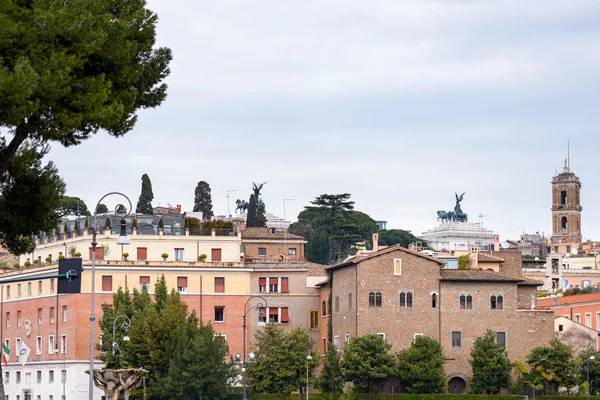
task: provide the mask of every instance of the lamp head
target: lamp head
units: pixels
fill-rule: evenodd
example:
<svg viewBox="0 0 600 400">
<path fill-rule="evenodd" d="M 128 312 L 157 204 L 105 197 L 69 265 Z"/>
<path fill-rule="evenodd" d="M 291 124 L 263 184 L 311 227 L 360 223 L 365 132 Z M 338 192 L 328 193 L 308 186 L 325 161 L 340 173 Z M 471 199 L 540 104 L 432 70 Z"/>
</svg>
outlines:
<svg viewBox="0 0 600 400">
<path fill-rule="evenodd" d="M 590 360 L 595 360 L 595 356 L 593 355 L 591 355 L 590 358 Z"/>
<path fill-rule="evenodd" d="M 238 362 L 241 358 L 241 354 L 240 353 L 236 353 L 235 358 Z"/>
<path fill-rule="evenodd" d="M 306 356 L 306 358 L 308 361 L 312 360 L 312 357 L 310 353 Z"/>
<path fill-rule="evenodd" d="M 259 321 L 257 325 L 259 327 L 263 327 L 266 325 L 265 320 L 266 320 L 265 315 L 265 308 L 261 303 L 258 307 L 259 317 Z"/>
<path fill-rule="evenodd" d="M 129 245 L 131 242 L 127 235 L 126 228 L 126 222 L 124 218 L 122 218 L 121 221 L 120 225 L 121 229 L 120 235 L 117 239 L 117 244 L 122 245 Z"/>
<path fill-rule="evenodd" d="M 251 352 L 250 354 L 249 352 L 249 360 L 252 361 L 255 359 L 255 353 Z"/>
<path fill-rule="evenodd" d="M 130 336 L 129 338 L 128 334 L 127 332 L 123 338 L 123 341 L 130 341 Z"/>
</svg>

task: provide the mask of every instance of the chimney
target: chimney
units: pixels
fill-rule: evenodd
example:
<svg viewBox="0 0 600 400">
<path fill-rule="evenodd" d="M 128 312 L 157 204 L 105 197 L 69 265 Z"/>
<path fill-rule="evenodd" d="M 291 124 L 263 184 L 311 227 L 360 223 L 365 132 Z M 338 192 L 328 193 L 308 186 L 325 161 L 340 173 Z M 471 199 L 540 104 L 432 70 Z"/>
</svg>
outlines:
<svg viewBox="0 0 600 400">
<path fill-rule="evenodd" d="M 378 241 L 378 233 L 376 232 L 375 231 L 372 235 L 372 237 L 373 251 L 376 252 L 379 250 Z"/>
<path fill-rule="evenodd" d="M 179 204 L 176 205 L 176 210 L 177 214 L 181 214 L 181 205 Z"/>
<path fill-rule="evenodd" d="M 469 255 L 470 265 L 470 269 L 477 269 L 478 267 L 478 247 L 476 246 L 472 246 Z"/>
<path fill-rule="evenodd" d="M 499 235 L 494 235 L 493 249 L 495 253 L 496 252 L 500 251 L 500 239 Z"/>
</svg>

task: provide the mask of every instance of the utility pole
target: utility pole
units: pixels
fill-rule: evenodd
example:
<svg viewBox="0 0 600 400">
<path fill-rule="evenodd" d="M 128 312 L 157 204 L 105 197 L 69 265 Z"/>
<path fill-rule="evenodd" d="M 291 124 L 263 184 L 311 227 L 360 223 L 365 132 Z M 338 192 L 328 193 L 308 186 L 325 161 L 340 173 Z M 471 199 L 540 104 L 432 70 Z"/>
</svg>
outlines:
<svg viewBox="0 0 600 400">
<path fill-rule="evenodd" d="M 228 215 L 231 219 L 230 206 L 230 192 L 234 192 L 237 191 L 236 189 L 226 190 L 227 194 L 227 199 Z"/>
</svg>

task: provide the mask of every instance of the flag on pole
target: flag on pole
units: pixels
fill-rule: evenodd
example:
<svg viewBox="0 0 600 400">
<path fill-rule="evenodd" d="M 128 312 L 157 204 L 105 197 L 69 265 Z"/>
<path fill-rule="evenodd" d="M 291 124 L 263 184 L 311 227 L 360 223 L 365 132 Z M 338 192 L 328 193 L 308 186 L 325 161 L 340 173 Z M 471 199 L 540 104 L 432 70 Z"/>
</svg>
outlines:
<svg viewBox="0 0 600 400">
<path fill-rule="evenodd" d="M 2 363 L 3 361 L 5 365 L 8 366 L 9 359 L 10 355 L 10 350 L 6 345 L 4 342 L 2 345 Z"/>
<path fill-rule="evenodd" d="M 28 359 L 30 352 L 30 348 L 23 342 L 22 341 L 21 348 L 19 357 L 19 361 L 23 367 L 26 363 Z"/>
</svg>

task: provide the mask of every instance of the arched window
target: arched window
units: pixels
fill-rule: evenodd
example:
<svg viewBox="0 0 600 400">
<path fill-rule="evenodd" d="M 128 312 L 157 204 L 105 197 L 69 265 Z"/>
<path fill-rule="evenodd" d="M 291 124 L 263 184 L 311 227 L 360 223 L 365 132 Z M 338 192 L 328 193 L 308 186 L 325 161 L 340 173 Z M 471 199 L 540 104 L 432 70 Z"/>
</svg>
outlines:
<svg viewBox="0 0 600 400">
<path fill-rule="evenodd" d="M 409 290 L 401 290 L 399 294 L 399 307 L 402 308 L 413 308 L 413 292 Z"/>
<path fill-rule="evenodd" d="M 566 191 L 562 191 L 561 194 L 561 205 L 567 205 L 567 193 Z"/>
<path fill-rule="evenodd" d="M 496 309 L 497 307 L 497 299 L 495 295 L 492 295 L 490 298 L 490 308 L 492 309 Z"/>
<path fill-rule="evenodd" d="M 369 292 L 369 307 L 373 307 L 380 308 L 382 307 L 382 293 L 380 292 Z"/>
<path fill-rule="evenodd" d="M 473 309 L 473 300 L 472 295 L 468 294 L 461 294 L 459 298 L 459 301 L 460 309 Z"/>
<path fill-rule="evenodd" d="M 326 316 L 327 314 L 327 302 L 324 300 L 322 303 L 322 316 Z"/>
<path fill-rule="evenodd" d="M 432 295 L 432 308 L 437 308 L 437 295 L 438 294 L 434 293 Z"/>
<path fill-rule="evenodd" d="M 405 308 L 406 306 L 406 293 L 402 292 L 400 292 L 399 297 L 399 307 L 401 308 Z"/>
<path fill-rule="evenodd" d="M 469 309 L 473 309 L 473 299 L 471 295 L 467 295 L 466 302 L 466 308 Z"/>
<path fill-rule="evenodd" d="M 503 297 L 502 295 L 498 295 L 497 298 L 497 309 L 503 309 Z"/>
<path fill-rule="evenodd" d="M 412 292 L 408 292 L 406 296 L 406 300 L 407 308 L 412 308 L 413 306 L 413 294 Z"/>
<path fill-rule="evenodd" d="M 568 229 L 568 220 L 566 216 L 563 216 L 561 219 L 561 229 L 565 231 L 569 230 Z"/>
</svg>

